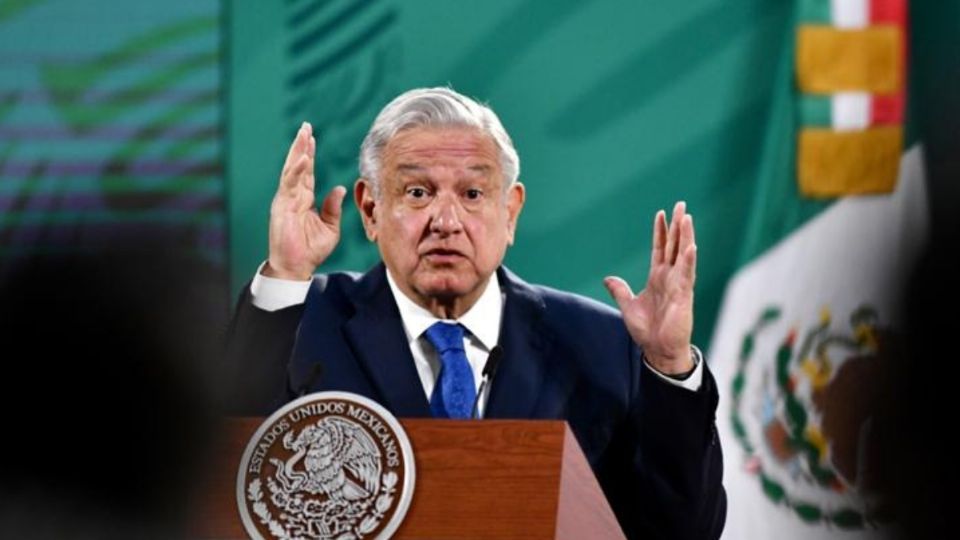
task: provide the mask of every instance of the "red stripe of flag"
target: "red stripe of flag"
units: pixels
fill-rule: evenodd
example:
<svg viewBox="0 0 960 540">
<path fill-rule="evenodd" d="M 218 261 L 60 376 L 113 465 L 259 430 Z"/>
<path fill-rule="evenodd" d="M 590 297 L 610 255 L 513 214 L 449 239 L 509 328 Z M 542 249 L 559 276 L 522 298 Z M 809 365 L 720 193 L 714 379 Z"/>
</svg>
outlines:
<svg viewBox="0 0 960 540">
<path fill-rule="evenodd" d="M 902 37 L 900 54 L 901 58 L 901 92 L 891 95 L 873 95 L 871 102 L 871 125 L 896 124 L 904 123 L 904 111 L 907 67 L 908 17 L 908 0 L 870 0 L 870 25 L 885 24 L 900 27 Z"/>
<path fill-rule="evenodd" d="M 904 104 L 903 93 L 892 95 L 873 95 L 871 101 L 871 125 L 881 125 L 898 124 L 903 122 L 903 114 Z"/>
<path fill-rule="evenodd" d="M 905 26 L 907 13 L 907 0 L 870 0 L 870 23 L 874 25 L 881 24 L 889 24 L 901 26 Z"/>
</svg>

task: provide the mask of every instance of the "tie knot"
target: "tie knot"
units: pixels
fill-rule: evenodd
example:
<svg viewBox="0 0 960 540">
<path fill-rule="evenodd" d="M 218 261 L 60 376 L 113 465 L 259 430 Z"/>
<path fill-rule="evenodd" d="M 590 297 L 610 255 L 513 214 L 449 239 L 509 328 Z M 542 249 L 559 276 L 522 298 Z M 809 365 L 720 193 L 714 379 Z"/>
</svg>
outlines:
<svg viewBox="0 0 960 540">
<path fill-rule="evenodd" d="M 464 327 L 459 324 L 451 324 L 443 322 L 436 322 L 426 330 L 425 334 L 428 340 L 434 346 L 438 353 L 442 355 L 449 350 L 458 350 L 463 351 Z"/>
</svg>

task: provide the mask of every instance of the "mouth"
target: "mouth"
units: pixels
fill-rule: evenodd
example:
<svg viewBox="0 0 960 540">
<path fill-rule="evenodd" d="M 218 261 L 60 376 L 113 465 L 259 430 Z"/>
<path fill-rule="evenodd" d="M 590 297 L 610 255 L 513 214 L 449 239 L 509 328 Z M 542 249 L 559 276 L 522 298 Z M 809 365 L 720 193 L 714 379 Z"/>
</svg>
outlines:
<svg viewBox="0 0 960 540">
<path fill-rule="evenodd" d="M 436 248 L 434 249 L 429 249 L 422 254 L 422 258 L 426 259 L 427 261 L 435 263 L 447 263 L 454 262 L 464 257 L 463 253 L 459 251 L 451 249 Z"/>
</svg>

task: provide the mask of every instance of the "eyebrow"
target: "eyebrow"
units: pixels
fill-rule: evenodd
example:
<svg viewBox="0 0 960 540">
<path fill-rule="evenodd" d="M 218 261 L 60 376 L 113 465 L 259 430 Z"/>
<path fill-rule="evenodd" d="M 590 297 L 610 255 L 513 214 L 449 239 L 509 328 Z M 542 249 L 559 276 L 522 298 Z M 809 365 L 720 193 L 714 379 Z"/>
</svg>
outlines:
<svg viewBox="0 0 960 540">
<path fill-rule="evenodd" d="M 397 166 L 397 170 L 406 172 L 407 171 L 417 171 L 417 172 L 425 170 L 422 166 L 414 164 L 402 163 Z"/>
<path fill-rule="evenodd" d="M 419 173 L 426 171 L 426 168 L 420 165 L 409 163 L 399 163 L 396 168 L 399 173 L 408 173 L 410 172 Z M 467 169 L 472 172 L 476 172 L 484 174 L 490 174 L 493 170 L 493 166 L 482 164 L 468 166 Z"/>
</svg>

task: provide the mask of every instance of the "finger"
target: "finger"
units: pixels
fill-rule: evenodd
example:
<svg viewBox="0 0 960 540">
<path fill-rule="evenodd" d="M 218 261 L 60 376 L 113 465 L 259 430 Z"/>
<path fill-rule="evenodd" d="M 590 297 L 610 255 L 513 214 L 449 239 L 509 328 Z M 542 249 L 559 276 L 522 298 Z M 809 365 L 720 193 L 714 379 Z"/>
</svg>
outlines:
<svg viewBox="0 0 960 540">
<path fill-rule="evenodd" d="M 310 165 L 310 157 L 304 153 L 299 156 L 289 168 L 285 170 L 281 179 L 280 191 L 287 194 L 295 193 L 297 187 L 304 182 L 303 175 Z"/>
<path fill-rule="evenodd" d="M 298 175 L 298 166 L 301 162 L 309 145 L 307 132 L 309 124 L 305 122 L 298 131 L 290 147 L 281 172 L 280 187 L 281 191 L 288 191 L 294 188 L 299 180 Z"/>
<path fill-rule="evenodd" d="M 679 240 L 680 224 L 685 213 L 685 202 L 679 200 L 675 205 L 669 226 L 667 244 L 665 256 L 665 262 L 671 265 L 675 264 L 677 256 L 679 244 Z"/>
<path fill-rule="evenodd" d="M 687 213 L 681 220 L 679 229 L 679 243 L 678 254 L 684 254 L 690 245 L 695 245 L 694 229 L 693 222 L 693 216 Z"/>
<path fill-rule="evenodd" d="M 301 177 L 301 182 L 311 193 L 315 188 L 315 165 L 316 141 L 314 137 L 310 135 L 308 142 L 307 154 L 310 158 L 305 171 Z"/>
<path fill-rule="evenodd" d="M 609 276 L 604 279 L 604 284 L 611 296 L 618 305 L 621 311 L 624 312 L 627 304 L 633 297 L 632 291 L 629 285 L 621 278 L 614 276 Z"/>
<path fill-rule="evenodd" d="M 663 262 L 666 245 L 667 230 L 665 212 L 660 209 L 655 215 L 654 219 L 651 260 L 651 268 Z"/>
<path fill-rule="evenodd" d="M 686 247 L 678 261 L 677 267 L 678 267 L 683 278 L 688 281 L 691 285 L 695 282 L 696 276 L 696 268 L 697 248 L 696 244 L 691 244 Z"/>
<path fill-rule="evenodd" d="M 293 165 L 299 155 L 303 154 L 306 148 L 309 126 L 308 122 L 303 122 L 294 137 L 287 154 L 284 164 L 284 170 L 286 171 L 288 167 Z"/>
<path fill-rule="evenodd" d="M 323 222 L 332 227 L 339 228 L 342 212 L 342 204 L 346 194 L 346 188 L 342 186 L 335 186 L 325 197 L 320 210 L 320 217 Z"/>
</svg>

